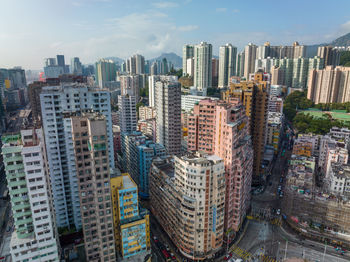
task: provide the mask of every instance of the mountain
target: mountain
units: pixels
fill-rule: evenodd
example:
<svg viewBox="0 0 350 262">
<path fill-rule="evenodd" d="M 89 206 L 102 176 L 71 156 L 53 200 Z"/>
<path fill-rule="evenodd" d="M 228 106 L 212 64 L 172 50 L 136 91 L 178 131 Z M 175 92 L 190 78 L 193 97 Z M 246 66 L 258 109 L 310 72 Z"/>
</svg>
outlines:
<svg viewBox="0 0 350 262">
<path fill-rule="evenodd" d="M 350 46 L 350 33 L 346 34 L 336 39 L 330 43 L 330 45 L 335 46 Z"/>
<path fill-rule="evenodd" d="M 182 68 L 182 58 L 176 54 L 172 52 L 170 53 L 164 53 L 159 56 L 155 58 L 151 59 L 150 60 L 151 64 L 154 61 L 158 60 L 160 61 L 164 58 L 166 58 L 168 62 L 170 61 L 174 66 L 176 68 Z"/>
<path fill-rule="evenodd" d="M 125 60 L 118 57 L 105 57 L 107 58 L 103 58 L 106 59 L 111 60 L 115 63 L 121 65 L 124 61 Z"/>
<path fill-rule="evenodd" d="M 306 51 L 306 57 L 313 57 L 317 55 L 317 50 L 319 46 L 325 46 L 329 45 L 334 46 L 350 46 L 350 33 L 349 33 L 340 37 L 329 43 L 325 43 L 312 45 L 308 45 Z"/>
</svg>

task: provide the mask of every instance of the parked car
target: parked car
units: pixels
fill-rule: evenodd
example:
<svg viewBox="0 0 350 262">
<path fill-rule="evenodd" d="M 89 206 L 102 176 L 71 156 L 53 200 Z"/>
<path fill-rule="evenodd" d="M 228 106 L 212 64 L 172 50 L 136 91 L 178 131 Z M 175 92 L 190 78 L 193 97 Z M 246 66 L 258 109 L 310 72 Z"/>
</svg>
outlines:
<svg viewBox="0 0 350 262">
<path fill-rule="evenodd" d="M 174 254 L 172 253 L 170 253 L 171 258 L 174 260 L 176 260 L 176 258 Z"/>
<path fill-rule="evenodd" d="M 277 209 L 276 214 L 279 215 L 281 214 L 281 210 L 279 209 Z"/>
</svg>

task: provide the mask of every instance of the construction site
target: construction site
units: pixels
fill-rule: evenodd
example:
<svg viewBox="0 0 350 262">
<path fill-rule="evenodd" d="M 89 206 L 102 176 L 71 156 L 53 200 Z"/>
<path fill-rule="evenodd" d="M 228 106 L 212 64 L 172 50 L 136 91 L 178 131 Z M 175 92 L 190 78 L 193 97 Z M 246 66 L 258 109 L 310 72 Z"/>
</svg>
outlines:
<svg viewBox="0 0 350 262">
<path fill-rule="evenodd" d="M 321 241 L 350 247 L 350 200 L 344 197 L 325 193 L 321 190 L 315 187 L 311 190 L 305 191 L 301 189 L 294 189 L 291 184 L 287 184 L 285 190 L 285 196 L 282 202 L 283 209 L 282 212 L 283 216 L 292 228 L 300 232 L 301 235 L 304 235 Z"/>
</svg>

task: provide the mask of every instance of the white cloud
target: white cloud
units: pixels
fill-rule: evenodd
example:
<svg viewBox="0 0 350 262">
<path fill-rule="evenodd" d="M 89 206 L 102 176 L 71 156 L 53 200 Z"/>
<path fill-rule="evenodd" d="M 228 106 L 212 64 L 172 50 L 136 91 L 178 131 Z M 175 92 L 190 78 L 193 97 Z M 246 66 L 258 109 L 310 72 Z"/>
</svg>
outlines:
<svg viewBox="0 0 350 262">
<path fill-rule="evenodd" d="M 181 26 L 177 27 L 177 30 L 183 32 L 193 31 L 199 29 L 199 26 L 195 25 L 187 25 L 185 26 Z"/>
<path fill-rule="evenodd" d="M 62 45 L 63 43 L 59 41 L 60 42 L 55 42 L 50 44 L 50 48 L 55 49 Z"/>
<path fill-rule="evenodd" d="M 174 2 L 155 2 L 151 4 L 156 8 L 160 9 L 173 8 L 178 7 L 178 4 Z"/>
<path fill-rule="evenodd" d="M 180 53 L 182 46 L 185 41 L 182 34 L 200 28 L 196 25 L 191 25 L 177 26 L 176 23 L 169 19 L 165 13 L 154 10 L 144 11 L 144 12 L 128 14 L 122 17 L 110 18 L 106 19 L 104 24 L 101 29 L 101 36 L 97 36 L 84 39 L 80 39 L 76 41 L 68 43 L 63 43 L 57 47 L 60 50 L 64 50 L 67 58 L 74 56 L 80 57 L 83 63 L 90 63 L 95 61 L 100 58 L 108 56 L 117 56 L 124 59 L 136 53 L 144 55 L 146 59 L 155 57 L 164 52 L 173 52 Z M 84 26 L 85 24 L 80 21 L 75 26 Z"/>
<path fill-rule="evenodd" d="M 233 9 L 233 13 L 239 13 L 241 11 L 238 9 Z"/>
<path fill-rule="evenodd" d="M 227 10 L 227 8 L 216 8 L 216 12 L 226 12 Z"/>
<path fill-rule="evenodd" d="M 350 32 L 350 20 L 340 26 L 341 31 L 345 34 Z"/>
</svg>

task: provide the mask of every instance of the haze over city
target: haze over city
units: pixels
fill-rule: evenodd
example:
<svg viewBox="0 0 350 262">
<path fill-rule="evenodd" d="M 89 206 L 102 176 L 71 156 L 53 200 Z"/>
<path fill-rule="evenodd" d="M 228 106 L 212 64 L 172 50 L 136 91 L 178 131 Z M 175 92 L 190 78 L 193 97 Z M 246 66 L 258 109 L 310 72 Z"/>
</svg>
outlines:
<svg viewBox="0 0 350 262">
<path fill-rule="evenodd" d="M 0 262 L 223 262 L 350 262 L 350 2 L 346 0 L 333 1 L 315 0 L 275 1 L 143 0 L 59 0 L 1 0 L 0 61 Z"/>
<path fill-rule="evenodd" d="M 218 55 L 218 46 L 229 42 L 241 49 L 249 42 L 261 44 L 269 40 L 273 45 L 292 44 L 295 40 L 302 44 L 315 44 L 326 43 L 350 31 L 350 1 L 340 0 L 330 4 L 326 1 L 280 1 L 274 0 L 263 2 L 255 0 L 251 1 L 210 1 L 206 0 L 150 1 L 74 0 L 53 1 L 37 0 L 30 1 L 10 0 L 2 0 L 1 5 L 2 28 L 0 34 L 0 67 L 11 67 L 20 65 L 26 69 L 40 69 L 43 65 L 43 58 L 61 53 L 68 57 L 78 56 L 84 64 L 93 63 L 101 57 L 116 56 L 124 59 L 135 53 L 141 53 L 148 59 L 158 56 L 164 52 L 174 52 L 180 56 L 183 44 L 195 42 L 206 41 L 213 44 L 213 54 Z"/>
</svg>

